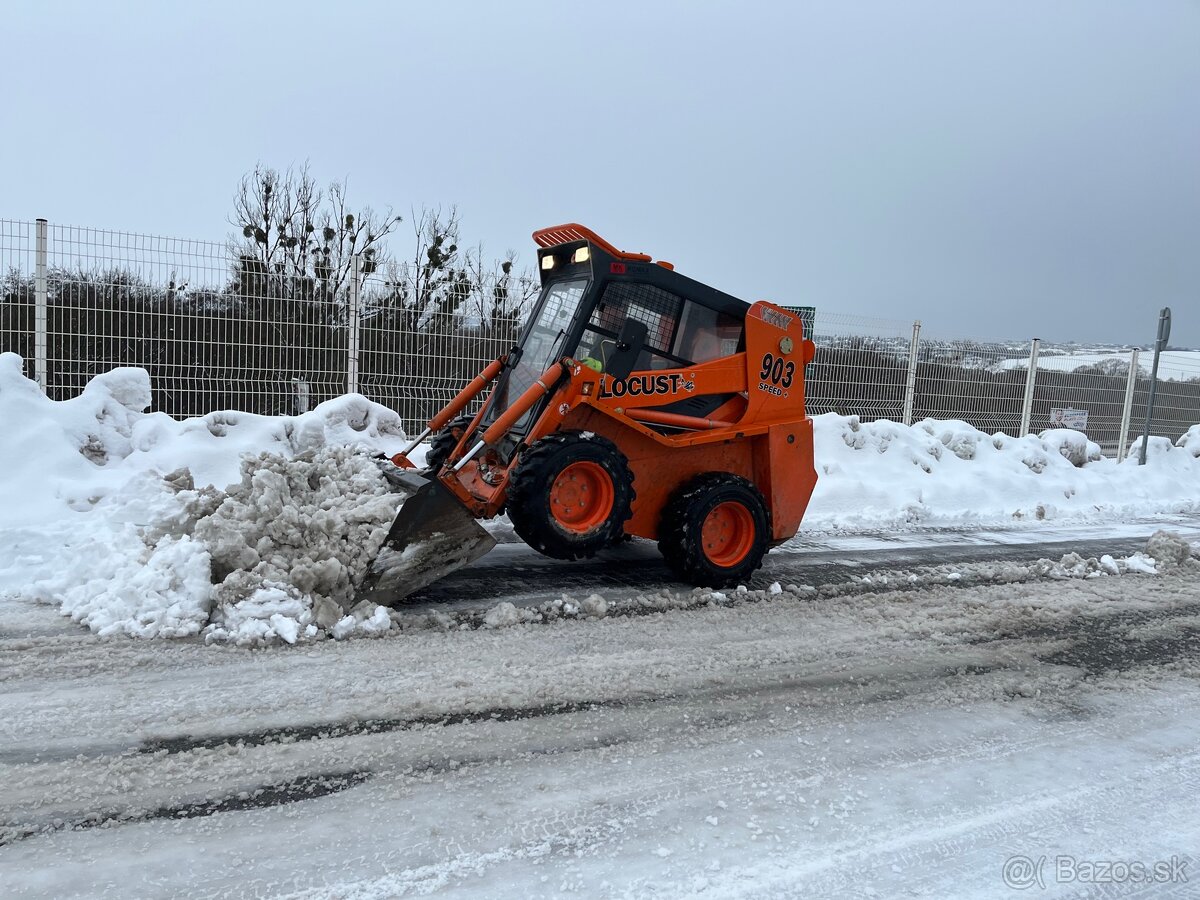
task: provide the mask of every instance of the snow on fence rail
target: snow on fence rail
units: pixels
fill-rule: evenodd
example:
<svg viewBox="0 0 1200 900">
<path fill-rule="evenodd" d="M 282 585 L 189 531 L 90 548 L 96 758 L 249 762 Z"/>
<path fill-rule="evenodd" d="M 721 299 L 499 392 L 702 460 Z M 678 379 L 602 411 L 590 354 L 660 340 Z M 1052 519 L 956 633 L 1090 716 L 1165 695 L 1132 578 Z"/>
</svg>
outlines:
<svg viewBox="0 0 1200 900">
<path fill-rule="evenodd" d="M 187 240 L 27 221 L 0 220 L 0 351 L 16 351 L 51 398 L 62 399 L 77 394 L 92 376 L 118 366 L 140 366 L 151 372 L 155 407 L 179 418 L 225 408 L 269 414 L 302 412 L 325 399 L 355 390 L 398 411 L 409 428 L 418 427 L 486 364 L 513 344 L 537 287 L 527 278 L 464 270 L 433 277 L 411 268 L 385 275 L 351 257 L 329 277 L 286 271 L 243 244 Z M 918 322 L 865 318 L 818 308 L 812 322 L 818 353 L 807 374 L 809 409 L 910 423 L 926 417 L 964 420 L 983 431 L 1022 434 L 1088 418 L 1084 431 L 1108 452 L 1120 455 L 1144 422 L 1150 354 L 1051 355 L 1032 342 L 1002 342 L 930 336 Z M 1175 439 L 1200 419 L 1200 354 L 1175 353 L 1159 379 L 1153 433 Z"/>
</svg>

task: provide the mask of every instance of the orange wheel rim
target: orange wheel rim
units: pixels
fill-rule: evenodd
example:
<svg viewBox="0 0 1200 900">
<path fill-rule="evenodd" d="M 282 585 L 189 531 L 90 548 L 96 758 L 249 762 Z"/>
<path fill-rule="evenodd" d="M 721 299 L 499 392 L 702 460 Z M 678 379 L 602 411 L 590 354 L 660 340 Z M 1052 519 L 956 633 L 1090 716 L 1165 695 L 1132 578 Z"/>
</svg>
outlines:
<svg viewBox="0 0 1200 900">
<path fill-rule="evenodd" d="M 708 513 L 702 525 L 701 536 L 705 555 L 710 562 L 719 567 L 726 568 L 734 566 L 743 561 L 750 553 L 754 544 L 755 532 L 754 520 L 749 510 L 743 504 L 733 501 L 727 501 L 719 504 Z"/>
<path fill-rule="evenodd" d="M 576 533 L 585 533 L 603 524 L 610 516 L 614 503 L 614 489 L 612 479 L 602 466 L 594 462 L 584 461 L 570 464 L 561 471 L 551 486 L 549 494 L 550 511 L 556 523 L 566 530 Z"/>
</svg>

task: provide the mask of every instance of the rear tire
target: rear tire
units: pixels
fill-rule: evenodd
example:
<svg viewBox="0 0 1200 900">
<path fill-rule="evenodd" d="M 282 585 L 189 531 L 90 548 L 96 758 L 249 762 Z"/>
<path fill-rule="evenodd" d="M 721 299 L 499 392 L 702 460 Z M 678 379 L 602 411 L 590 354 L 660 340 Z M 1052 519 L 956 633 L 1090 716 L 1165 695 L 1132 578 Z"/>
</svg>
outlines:
<svg viewBox="0 0 1200 900">
<path fill-rule="evenodd" d="M 747 582 L 754 571 L 758 569 L 767 550 L 771 531 L 770 514 L 762 494 L 752 482 L 734 474 L 713 472 L 700 475 L 683 486 L 668 503 L 664 509 L 659 531 L 659 548 L 669 566 L 681 579 L 698 586 L 721 587 Z"/>
<path fill-rule="evenodd" d="M 508 483 L 506 509 L 515 531 L 526 543 L 546 556 L 567 560 L 589 557 L 622 538 L 624 522 L 629 518 L 634 497 L 632 473 L 625 457 L 610 440 L 593 435 L 586 438 L 579 432 L 562 432 L 540 439 L 523 452 Z"/>
<path fill-rule="evenodd" d="M 425 472 L 435 476 L 440 470 L 461 439 L 463 432 L 473 419 L 467 416 L 463 416 L 455 419 L 431 438 L 430 445 L 425 458 Z"/>
</svg>

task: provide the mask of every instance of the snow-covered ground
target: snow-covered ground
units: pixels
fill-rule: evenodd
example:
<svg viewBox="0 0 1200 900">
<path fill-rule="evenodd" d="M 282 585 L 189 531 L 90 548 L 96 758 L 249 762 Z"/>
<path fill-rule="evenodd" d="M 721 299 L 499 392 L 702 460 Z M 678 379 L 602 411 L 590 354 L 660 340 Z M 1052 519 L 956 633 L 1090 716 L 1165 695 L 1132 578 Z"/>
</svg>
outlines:
<svg viewBox="0 0 1200 900">
<path fill-rule="evenodd" d="M 0 606 L 0 823 L 0 864 L 9 897 L 280 896 L 377 898 L 404 896 L 555 897 L 1010 896 L 1002 877 L 1009 858 L 1050 859 L 1042 875 L 1055 897 L 1086 886 L 1054 883 L 1054 860 L 1183 862 L 1185 875 L 1196 876 L 1200 619 L 1196 560 L 1168 563 L 1161 548 L 1160 574 L 1085 577 L 1087 565 L 975 565 L 946 570 L 873 571 L 864 579 L 729 594 L 686 608 L 490 628 L 451 619 L 387 638 L 244 650 L 231 645 L 96 638 L 28 600 Z M 630 597 L 604 590 L 614 608 Z"/>
<path fill-rule="evenodd" d="M 1176 864 L 1155 893 L 1185 892 L 1197 862 L 1200 713 L 1200 426 L 1178 442 L 1154 441 L 1147 466 L 1114 463 L 1076 431 L 1017 438 L 983 434 L 962 422 L 872 423 L 831 415 L 816 420 L 819 486 L 800 535 L 773 553 L 747 590 L 703 591 L 669 582 L 651 545 L 638 542 L 587 565 L 544 560 L 516 543 L 501 521 L 494 553 L 399 610 L 349 607 L 351 581 L 402 499 L 387 491 L 369 454 L 395 452 L 405 441 L 394 414 L 357 396 L 287 419 L 224 412 L 181 423 L 150 413 L 146 373 L 122 369 L 96 379 L 77 400 L 50 403 L 8 354 L 0 357 L 0 797 L 0 868 L 6 896 L 718 896 L 1007 896 L 1026 859 L 1054 897 L 1087 889 L 1056 861 Z"/>
<path fill-rule="evenodd" d="M 1082 350 L 1068 353 L 1040 353 L 1038 359 L 1038 369 L 1071 372 L 1081 367 L 1114 362 L 1124 363 L 1127 371 L 1131 355 L 1129 351 Z M 1169 350 L 1161 352 L 1158 376 L 1164 380 L 1191 380 L 1200 379 L 1200 350 Z M 1143 350 L 1139 355 L 1139 369 L 1148 375 L 1152 369 L 1153 350 Z M 1003 360 L 1002 369 L 1029 369 L 1030 357 Z"/>
</svg>

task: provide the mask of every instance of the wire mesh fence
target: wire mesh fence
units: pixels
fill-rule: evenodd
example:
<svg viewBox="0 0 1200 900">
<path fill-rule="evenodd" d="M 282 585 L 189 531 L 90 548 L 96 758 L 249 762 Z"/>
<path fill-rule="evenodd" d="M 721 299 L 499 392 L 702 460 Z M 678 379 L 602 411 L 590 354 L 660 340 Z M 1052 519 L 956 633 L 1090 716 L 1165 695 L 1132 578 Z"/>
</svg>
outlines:
<svg viewBox="0 0 1200 900">
<path fill-rule="evenodd" d="M 963 420 L 988 433 L 1019 434 L 1021 427 L 1021 414 L 1027 379 L 1026 371 L 1005 368 L 1005 361 L 1013 356 L 1013 346 L 1005 343 L 958 338 L 944 339 L 923 336 L 918 352 L 913 405 L 915 420 L 926 418 Z"/>
<path fill-rule="evenodd" d="M 288 266 L 252 241 L 220 243 L 0 219 L 0 351 L 15 351 L 54 400 L 76 396 L 93 376 L 118 366 L 140 366 L 150 371 L 154 408 L 179 418 L 227 408 L 267 414 L 297 413 L 354 389 L 398 411 L 409 428 L 418 429 L 488 363 L 514 344 L 538 290 L 535 279 L 505 269 L 433 273 L 418 266 L 380 272 L 351 257 L 318 265 Z M 1131 386 L 1129 352 L 1073 355 L 1018 342 L 985 341 L 921 333 L 920 323 L 864 317 L 820 309 L 803 311 L 818 349 L 806 373 L 808 410 L 914 422 L 927 417 L 963 420 L 984 431 L 1016 434 L 1084 421 L 1087 435 L 1111 454 L 1141 433 L 1150 387 L 1150 353 L 1142 353 Z M 1200 419 L 1200 353 L 1167 352 L 1159 375 L 1152 433 L 1175 439 Z"/>
<path fill-rule="evenodd" d="M 4 298 L 0 306 L 0 351 L 13 351 L 23 358 L 25 374 L 31 379 L 36 377 L 35 366 L 36 301 L 35 296 L 35 223 L 0 219 L 0 297 Z"/>
<path fill-rule="evenodd" d="M 1122 372 L 1115 367 L 1102 371 L 1095 371 L 1085 366 L 1073 370 L 1044 366 L 1040 358 L 1031 401 L 1031 430 L 1036 431 L 1057 427 L 1066 427 L 1072 424 L 1071 411 L 1086 412 L 1086 431 L 1090 439 L 1098 443 L 1106 454 L 1113 454 L 1122 443 L 1121 429 L 1125 404 L 1129 365 L 1127 359 Z"/>
<path fill-rule="evenodd" d="M 1192 426 L 1200 422 L 1200 353 L 1173 353 L 1171 364 L 1160 372 L 1155 393 L 1154 412 L 1149 433 L 1175 440 Z M 1142 353 L 1132 407 L 1131 432 L 1125 440 L 1137 439 L 1142 434 L 1152 382 L 1150 376 L 1152 353 Z"/>
<path fill-rule="evenodd" d="M 881 319 L 872 319 L 816 310 L 813 315 L 812 332 L 818 352 L 806 372 L 806 403 L 811 414 L 830 412 L 859 415 L 863 420 L 886 419 L 903 419 L 907 375 L 914 330 L 914 323 Z"/>
<path fill-rule="evenodd" d="M 475 279 L 439 296 L 432 296 L 411 278 L 398 283 L 371 277 L 363 283 L 359 387 L 363 394 L 398 411 L 408 427 L 418 429 L 489 363 L 513 346 L 537 287 L 526 278 L 504 277 Z"/>
<path fill-rule="evenodd" d="M 37 272 L 44 270 L 44 388 L 53 400 L 76 396 L 93 376 L 119 366 L 141 366 L 151 372 L 154 408 L 180 418 L 226 408 L 266 414 L 297 413 L 348 391 L 354 356 L 359 389 L 415 422 L 452 397 L 463 381 L 513 343 L 532 286 L 518 276 L 445 278 L 409 277 L 389 281 L 375 274 L 355 281 L 330 277 L 324 284 L 267 262 L 241 246 L 48 224 L 39 263 L 35 223 L 0 220 L 0 349 L 22 355 L 28 377 L 36 377 Z M 357 348 L 351 343 L 350 310 L 357 310 Z"/>
</svg>

